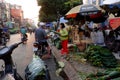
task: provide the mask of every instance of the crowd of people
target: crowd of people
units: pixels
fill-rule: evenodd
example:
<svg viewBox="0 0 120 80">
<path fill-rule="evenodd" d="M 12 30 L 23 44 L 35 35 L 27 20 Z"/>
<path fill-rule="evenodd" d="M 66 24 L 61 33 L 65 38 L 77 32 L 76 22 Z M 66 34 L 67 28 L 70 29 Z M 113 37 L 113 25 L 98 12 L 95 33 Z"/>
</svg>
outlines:
<svg viewBox="0 0 120 80">
<path fill-rule="evenodd" d="M 78 30 L 78 34 L 81 32 L 83 32 L 83 38 L 84 40 L 91 39 L 93 44 L 102 46 L 106 46 L 108 48 L 113 52 L 114 52 L 118 53 L 116 52 L 120 51 L 119 46 L 120 48 L 120 26 L 115 29 L 112 29 L 110 25 L 108 26 L 106 26 L 102 27 L 104 26 L 94 25 L 91 27 L 87 24 L 79 24 L 78 26 L 77 24 L 76 26 Z M 73 26 L 74 28 L 75 26 L 76 25 Z"/>
<path fill-rule="evenodd" d="M 110 50 L 116 52 L 120 51 L 119 49 L 120 45 L 120 27 L 116 28 L 118 29 L 112 30 L 112 28 L 107 29 L 103 29 L 103 27 L 98 26 L 94 26 L 94 28 L 89 27 L 89 25 L 87 24 L 78 24 L 80 25 L 74 25 L 71 27 L 75 28 L 79 29 L 78 30 L 78 35 L 81 32 L 83 32 L 83 36 L 82 39 L 86 39 L 84 40 L 91 39 L 93 43 L 94 44 L 99 45 L 103 45 L 107 46 Z M 66 58 L 69 52 L 68 49 L 68 45 L 70 40 L 69 36 L 72 32 L 71 28 L 72 29 L 73 28 L 69 27 L 66 27 L 64 23 L 60 23 L 59 27 L 58 29 L 60 30 L 54 30 L 54 33 L 60 36 L 61 44 L 62 45 L 61 54 L 62 57 Z M 50 26 L 48 26 L 46 27 L 45 23 L 38 23 L 38 29 L 37 27 L 35 31 L 34 29 L 35 35 L 35 41 L 41 43 L 47 47 L 47 51 L 50 56 L 50 46 L 48 44 L 47 39 L 51 36 L 46 35 L 51 31 L 52 27 L 50 30 Z M 22 26 L 20 29 L 21 36 L 22 38 L 24 34 L 27 38 L 27 34 L 25 33 L 29 32 L 31 35 L 33 31 L 30 29 L 25 28 L 27 27 Z M 0 44 L 1 42 L 2 32 L 7 33 L 9 33 L 8 30 L 9 32 L 8 28 L 0 26 Z M 106 32 L 109 31 L 109 33 Z"/>
<path fill-rule="evenodd" d="M 35 41 L 39 42 L 41 45 L 41 43 L 47 47 L 47 51 L 50 56 L 50 46 L 48 44 L 47 39 L 51 37 L 46 34 L 48 33 L 52 30 L 47 29 L 50 27 L 46 28 L 45 24 L 41 23 L 43 24 L 39 23 L 38 25 L 38 29 L 35 30 Z M 54 29 L 54 33 L 59 35 L 60 37 L 62 47 L 61 52 L 61 57 L 66 58 L 67 58 L 68 50 L 67 45 L 68 47 L 68 30 L 67 30 L 65 25 L 63 24 L 65 23 L 60 23 L 60 27 L 59 30 L 55 31 Z"/>
<path fill-rule="evenodd" d="M 87 40 L 91 39 L 92 40 L 92 44 L 103 46 L 105 46 L 111 50 L 112 52 L 116 52 L 120 51 L 119 46 L 120 48 L 120 27 L 119 27 L 114 30 L 109 26 L 108 28 L 108 26 L 104 27 L 98 26 L 99 25 L 92 27 L 94 28 L 90 28 L 88 24 L 80 24 L 78 25 L 74 25 L 71 27 L 75 28 L 75 26 L 78 30 L 78 35 L 81 32 L 83 32 L 83 36 L 82 38 L 83 40 Z M 66 58 L 67 58 L 68 53 L 69 55 L 68 45 L 70 40 L 69 35 L 71 36 L 72 31 L 68 26 L 66 27 L 64 23 L 60 23 L 60 25 L 58 29 L 59 30 L 54 30 L 54 33 L 60 36 L 60 41 L 62 46 L 61 50 L 60 54 L 61 52 L 61 57 Z M 47 39 L 48 39 L 47 33 L 51 30 L 47 30 L 46 27 L 40 26 L 39 24 L 39 28 L 35 31 L 35 39 L 36 41 L 44 43 L 46 46 L 47 47 L 48 47 L 48 53 L 50 49 L 48 46 Z"/>
</svg>

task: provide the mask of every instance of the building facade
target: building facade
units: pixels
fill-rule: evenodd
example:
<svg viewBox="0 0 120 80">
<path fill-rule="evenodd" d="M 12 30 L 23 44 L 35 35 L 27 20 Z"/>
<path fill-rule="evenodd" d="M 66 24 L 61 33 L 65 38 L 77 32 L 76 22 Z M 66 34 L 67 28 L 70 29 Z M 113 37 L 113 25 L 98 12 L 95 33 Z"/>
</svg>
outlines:
<svg viewBox="0 0 120 80">
<path fill-rule="evenodd" d="M 20 26 L 23 19 L 23 11 L 21 7 L 22 6 L 17 5 L 13 5 L 9 3 L 8 3 L 4 0 L 0 0 L 0 25 L 6 26 L 10 27 L 8 28 L 13 28 L 15 23 L 16 24 L 19 26 Z M 5 25 L 5 24 L 6 24 L 7 25 Z"/>
<path fill-rule="evenodd" d="M 0 0 L 0 24 L 2 24 L 7 21 L 7 14 L 6 11 L 7 13 L 6 6 L 6 2 L 5 4 L 4 0 Z"/>
<path fill-rule="evenodd" d="M 15 23 L 19 23 L 20 26 L 22 23 L 23 18 L 24 18 L 23 14 L 23 10 L 22 10 L 21 6 L 17 5 L 11 5 L 10 10 L 12 21 L 17 22 Z"/>
<path fill-rule="evenodd" d="M 4 13 L 6 13 L 6 17 L 7 21 L 10 21 L 11 20 L 10 7 L 10 3 L 5 3 L 6 8 L 6 12 Z"/>
</svg>

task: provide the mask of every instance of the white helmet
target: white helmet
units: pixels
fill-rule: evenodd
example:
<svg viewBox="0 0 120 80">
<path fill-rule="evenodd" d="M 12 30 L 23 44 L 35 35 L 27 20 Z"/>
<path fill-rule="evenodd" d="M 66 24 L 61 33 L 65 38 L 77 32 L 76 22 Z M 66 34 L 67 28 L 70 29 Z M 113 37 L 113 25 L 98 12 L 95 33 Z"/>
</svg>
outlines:
<svg viewBox="0 0 120 80">
<path fill-rule="evenodd" d="M 43 22 L 39 22 L 38 24 L 38 28 L 39 27 L 43 28 L 45 25 L 45 23 Z"/>
<path fill-rule="evenodd" d="M 44 26 L 46 24 L 44 22 L 40 22 L 39 25 L 40 26 Z"/>
</svg>

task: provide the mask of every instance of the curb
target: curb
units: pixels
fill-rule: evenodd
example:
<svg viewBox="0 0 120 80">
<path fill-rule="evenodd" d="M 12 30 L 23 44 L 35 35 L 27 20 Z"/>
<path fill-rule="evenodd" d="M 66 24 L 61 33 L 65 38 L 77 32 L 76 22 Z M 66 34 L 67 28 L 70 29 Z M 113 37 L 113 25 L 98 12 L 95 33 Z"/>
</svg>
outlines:
<svg viewBox="0 0 120 80">
<path fill-rule="evenodd" d="M 73 67 L 67 60 L 61 58 L 59 50 L 55 47 L 53 46 L 51 46 L 51 50 L 53 54 L 53 55 L 56 59 L 57 62 L 60 61 L 64 62 L 65 66 L 63 70 L 64 70 L 65 73 L 69 79 L 70 80 L 82 80 L 75 69 Z"/>
</svg>

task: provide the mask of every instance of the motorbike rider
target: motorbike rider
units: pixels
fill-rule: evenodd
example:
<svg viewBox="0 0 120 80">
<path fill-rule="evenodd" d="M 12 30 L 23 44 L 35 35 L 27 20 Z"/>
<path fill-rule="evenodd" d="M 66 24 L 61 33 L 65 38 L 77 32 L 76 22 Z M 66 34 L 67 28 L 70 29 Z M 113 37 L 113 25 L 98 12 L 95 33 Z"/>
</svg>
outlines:
<svg viewBox="0 0 120 80">
<path fill-rule="evenodd" d="M 24 34 L 27 38 L 27 33 L 26 35 L 27 31 L 27 30 L 24 26 L 20 28 L 21 37 L 23 37 Z"/>
<path fill-rule="evenodd" d="M 8 39 L 9 41 L 10 37 L 9 28 L 5 25 L 3 27 L 3 32 L 7 40 Z"/>
<path fill-rule="evenodd" d="M 35 31 L 35 41 L 39 42 L 37 43 L 43 43 L 41 44 L 47 48 L 47 52 L 49 59 L 50 57 L 50 48 L 47 42 L 47 37 L 48 39 L 47 33 L 46 33 L 44 28 L 45 26 L 45 24 L 43 23 L 39 23 L 38 25 L 39 29 L 38 27 Z"/>
</svg>

